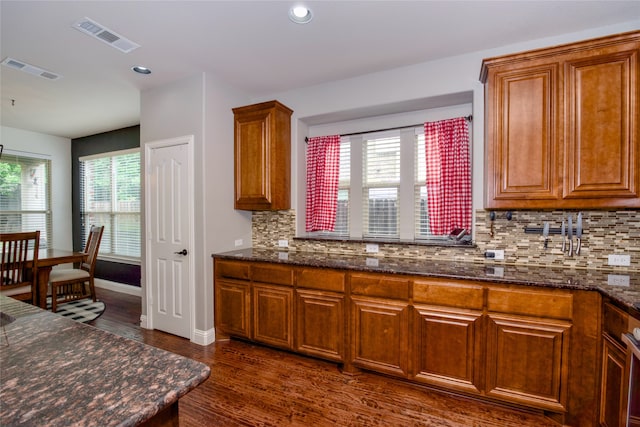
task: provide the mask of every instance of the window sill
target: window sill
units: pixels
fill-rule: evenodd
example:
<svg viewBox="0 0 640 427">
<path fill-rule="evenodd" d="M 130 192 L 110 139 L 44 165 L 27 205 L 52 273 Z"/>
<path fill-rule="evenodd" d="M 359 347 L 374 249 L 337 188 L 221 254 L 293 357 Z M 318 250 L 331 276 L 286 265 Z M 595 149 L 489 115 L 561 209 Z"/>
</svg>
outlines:
<svg viewBox="0 0 640 427">
<path fill-rule="evenodd" d="M 446 238 L 420 241 L 392 239 L 375 239 L 371 238 L 365 239 L 358 239 L 342 238 L 315 236 L 310 237 L 307 236 L 303 237 L 294 237 L 293 241 L 319 241 L 331 243 L 339 243 L 384 244 L 412 246 L 450 247 L 470 248 L 476 245 L 470 240 L 465 240 L 457 241 L 453 238 Z"/>
</svg>

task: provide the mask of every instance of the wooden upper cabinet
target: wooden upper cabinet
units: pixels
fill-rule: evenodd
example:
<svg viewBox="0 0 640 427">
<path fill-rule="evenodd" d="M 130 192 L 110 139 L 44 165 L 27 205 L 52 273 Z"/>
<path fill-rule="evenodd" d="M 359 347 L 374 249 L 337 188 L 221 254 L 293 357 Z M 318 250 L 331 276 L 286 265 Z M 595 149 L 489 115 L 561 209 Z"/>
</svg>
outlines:
<svg viewBox="0 0 640 427">
<path fill-rule="evenodd" d="M 290 204 L 291 120 L 292 110 L 277 101 L 270 101 L 243 107 L 234 108 L 235 168 L 235 209 L 248 210 L 285 210 L 290 208 Z"/>
<path fill-rule="evenodd" d="M 486 120 L 485 151 L 485 209 L 591 208 L 640 207 L 640 137 L 637 117 L 640 108 L 639 75 L 640 31 L 484 60 L 480 78 L 485 85 Z"/>
<path fill-rule="evenodd" d="M 619 206 L 640 206 L 640 181 L 638 123 L 638 84 L 640 39 L 639 35 L 636 40 L 606 48 L 589 50 L 584 60 L 581 55 L 572 55 L 565 62 L 565 86 L 567 117 L 565 122 L 566 180 L 562 197 L 573 199 L 608 199 L 594 207 Z"/>
</svg>

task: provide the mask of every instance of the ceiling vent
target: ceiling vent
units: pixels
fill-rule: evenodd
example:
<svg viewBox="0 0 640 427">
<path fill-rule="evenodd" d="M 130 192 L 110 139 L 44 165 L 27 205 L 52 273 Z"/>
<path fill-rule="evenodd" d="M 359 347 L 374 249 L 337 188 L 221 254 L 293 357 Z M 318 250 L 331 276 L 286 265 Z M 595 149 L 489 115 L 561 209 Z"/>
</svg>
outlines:
<svg viewBox="0 0 640 427">
<path fill-rule="evenodd" d="M 63 76 L 43 69 L 15 59 L 7 57 L 3 60 L 1 64 L 10 68 L 16 69 L 33 75 L 41 77 L 48 80 L 58 80 Z"/>
<path fill-rule="evenodd" d="M 90 19 L 85 17 L 71 25 L 76 29 L 111 46 L 127 54 L 141 46 L 125 38 Z"/>
</svg>

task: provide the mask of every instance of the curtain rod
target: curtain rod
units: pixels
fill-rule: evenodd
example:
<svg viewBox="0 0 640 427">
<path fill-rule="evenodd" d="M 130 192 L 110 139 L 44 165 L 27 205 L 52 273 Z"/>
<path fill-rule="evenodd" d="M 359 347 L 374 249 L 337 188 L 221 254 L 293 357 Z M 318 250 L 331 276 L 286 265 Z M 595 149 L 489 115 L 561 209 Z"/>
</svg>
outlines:
<svg viewBox="0 0 640 427">
<path fill-rule="evenodd" d="M 401 129 L 412 128 L 424 125 L 424 121 L 423 123 L 399 127 L 394 127 L 382 129 L 371 130 L 360 132 L 356 132 L 350 133 L 340 134 L 341 137 L 345 136 L 360 135 L 358 134 L 368 133 L 381 132 L 385 131 Z M 473 115 L 469 115 L 464 117 L 467 121 L 472 121 Z M 309 139 L 308 137 L 305 137 L 305 143 L 307 143 Z"/>
</svg>

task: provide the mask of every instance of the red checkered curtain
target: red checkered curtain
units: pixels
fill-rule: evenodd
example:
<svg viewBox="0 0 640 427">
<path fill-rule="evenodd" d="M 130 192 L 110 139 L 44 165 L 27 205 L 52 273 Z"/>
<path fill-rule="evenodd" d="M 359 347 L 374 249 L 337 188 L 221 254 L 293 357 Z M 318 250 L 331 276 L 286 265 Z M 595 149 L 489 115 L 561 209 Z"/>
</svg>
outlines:
<svg viewBox="0 0 640 427">
<path fill-rule="evenodd" d="M 425 132 L 426 166 L 427 177 L 426 182 L 428 211 L 430 228 L 432 235 L 446 235 L 456 228 L 471 230 L 472 199 L 471 190 L 471 168 L 469 150 L 469 133 L 467 120 L 463 117 L 433 122 L 424 123 Z"/>
<path fill-rule="evenodd" d="M 306 196 L 306 231 L 334 231 L 336 219 L 339 179 L 340 147 L 340 135 L 309 137 L 306 160 L 307 165 Z"/>
</svg>

